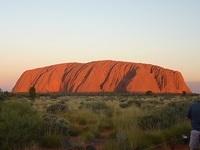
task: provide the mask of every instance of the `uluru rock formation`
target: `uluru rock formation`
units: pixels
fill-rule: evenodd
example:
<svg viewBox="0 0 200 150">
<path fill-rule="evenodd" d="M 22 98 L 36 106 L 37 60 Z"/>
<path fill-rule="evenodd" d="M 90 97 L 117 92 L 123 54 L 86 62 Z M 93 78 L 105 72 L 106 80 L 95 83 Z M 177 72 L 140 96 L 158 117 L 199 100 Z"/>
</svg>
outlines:
<svg viewBox="0 0 200 150">
<path fill-rule="evenodd" d="M 68 63 L 49 66 L 26 71 L 21 75 L 13 89 L 13 93 L 28 92 L 33 85 L 38 93 L 64 92 L 73 93 L 85 93 L 92 92 L 96 93 L 101 92 L 137 92 L 144 93 L 148 91 L 151 91 L 155 93 L 180 93 L 184 92 L 189 93 L 191 92 L 184 80 L 180 72 L 167 69 L 158 66 L 147 64 L 125 62 L 115 61 L 110 61 L 97 61 L 86 63 Z"/>
</svg>

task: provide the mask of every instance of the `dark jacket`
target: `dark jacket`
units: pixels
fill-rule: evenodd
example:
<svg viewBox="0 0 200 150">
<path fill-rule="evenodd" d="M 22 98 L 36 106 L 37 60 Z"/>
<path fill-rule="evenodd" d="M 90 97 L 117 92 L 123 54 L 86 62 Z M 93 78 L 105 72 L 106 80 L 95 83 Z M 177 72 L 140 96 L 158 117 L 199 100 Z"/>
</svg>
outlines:
<svg viewBox="0 0 200 150">
<path fill-rule="evenodd" d="M 195 103 L 191 105 L 188 111 L 187 117 L 191 120 L 192 129 L 195 130 L 200 131 L 200 102 L 195 102 Z"/>
</svg>

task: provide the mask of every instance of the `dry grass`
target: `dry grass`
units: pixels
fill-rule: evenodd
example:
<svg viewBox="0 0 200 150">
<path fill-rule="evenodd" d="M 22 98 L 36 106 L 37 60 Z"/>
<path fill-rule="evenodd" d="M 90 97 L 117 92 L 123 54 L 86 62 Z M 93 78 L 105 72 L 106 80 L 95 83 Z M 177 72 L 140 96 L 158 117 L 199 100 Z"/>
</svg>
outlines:
<svg viewBox="0 0 200 150">
<path fill-rule="evenodd" d="M 173 125 L 173 126 L 161 129 L 143 130 L 138 124 L 138 118 L 163 110 L 168 107 L 175 106 L 175 108 L 177 104 L 185 104 L 189 105 L 192 101 L 199 99 L 198 95 L 193 96 L 169 95 L 162 95 L 157 96 L 153 95 L 136 95 L 134 96 L 65 96 L 57 97 L 45 96 L 37 97 L 35 101 L 31 101 L 26 97 L 19 98 L 15 97 L 10 97 L 11 100 L 19 101 L 23 100 L 33 104 L 32 105 L 41 115 L 47 113 L 47 108 L 54 104 L 61 103 L 67 106 L 68 111 L 64 112 L 60 112 L 56 114 L 58 117 L 62 117 L 70 122 L 71 132 L 71 138 L 77 138 L 79 143 L 89 143 L 93 142 L 98 139 L 102 139 L 101 148 L 103 142 L 103 149 L 116 150 L 143 149 L 154 146 L 161 143 L 167 143 L 169 139 L 173 139 L 173 142 L 179 142 L 181 134 L 189 132 L 190 126 L 187 121 L 183 118 L 180 119 L 180 121 Z M 30 150 L 37 150 L 40 148 L 36 146 Z"/>
</svg>

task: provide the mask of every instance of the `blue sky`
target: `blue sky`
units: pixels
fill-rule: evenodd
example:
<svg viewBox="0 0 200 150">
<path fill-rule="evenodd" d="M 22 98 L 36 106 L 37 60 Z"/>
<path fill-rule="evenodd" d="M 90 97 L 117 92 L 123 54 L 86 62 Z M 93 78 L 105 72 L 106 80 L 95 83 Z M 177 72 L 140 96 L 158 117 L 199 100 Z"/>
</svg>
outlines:
<svg viewBox="0 0 200 150">
<path fill-rule="evenodd" d="M 24 70 L 36 67 L 66 62 L 84 62 L 107 59 L 147 63 L 154 64 L 181 71 L 184 76 L 186 81 L 200 81 L 200 71 L 198 68 L 200 65 L 199 57 L 200 57 L 200 0 L 33 0 L 0 0 L 0 59 L 2 63 L 0 65 L 1 69 L 0 74 L 0 86 L 4 89 L 11 89 L 19 76 Z"/>
</svg>

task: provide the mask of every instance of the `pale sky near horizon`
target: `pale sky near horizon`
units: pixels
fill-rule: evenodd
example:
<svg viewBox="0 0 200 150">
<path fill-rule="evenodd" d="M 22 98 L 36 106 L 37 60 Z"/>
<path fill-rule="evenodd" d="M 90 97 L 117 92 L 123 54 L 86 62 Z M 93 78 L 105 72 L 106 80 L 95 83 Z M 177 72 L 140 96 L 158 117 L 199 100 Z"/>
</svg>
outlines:
<svg viewBox="0 0 200 150">
<path fill-rule="evenodd" d="M 0 0 L 0 71 L 0 88 L 7 90 L 11 89 L 23 71 L 33 68 L 60 63 L 71 62 L 86 62 L 96 60 L 118 60 L 154 64 L 173 69 L 178 70 L 182 73 L 186 81 L 200 81 L 200 71 L 199 69 L 200 63 L 199 59 L 200 55 L 200 0 L 33 0 Z"/>
</svg>

